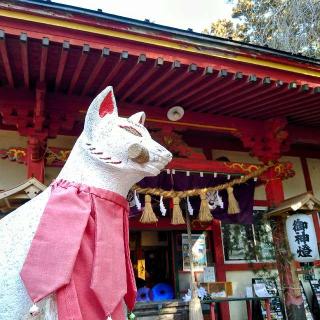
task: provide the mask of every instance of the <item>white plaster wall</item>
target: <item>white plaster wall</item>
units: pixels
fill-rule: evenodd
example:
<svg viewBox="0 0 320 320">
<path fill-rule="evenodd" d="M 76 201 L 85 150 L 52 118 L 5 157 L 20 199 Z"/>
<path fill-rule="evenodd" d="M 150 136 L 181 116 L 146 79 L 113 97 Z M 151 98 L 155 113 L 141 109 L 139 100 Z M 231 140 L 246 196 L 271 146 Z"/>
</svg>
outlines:
<svg viewBox="0 0 320 320">
<path fill-rule="evenodd" d="M 305 183 L 304 178 L 301 161 L 299 157 L 292 157 L 287 156 L 279 158 L 281 159 L 279 160 L 283 162 L 289 161 L 293 164 L 293 168 L 295 172 L 295 176 L 289 179 L 283 181 L 283 185 L 284 189 L 285 199 L 287 199 L 306 192 L 306 187 Z"/>
<path fill-rule="evenodd" d="M 27 177 L 27 173 L 26 166 L 23 164 L 16 163 L 15 161 L 11 161 L 7 159 L 0 159 L 0 190 L 6 190 L 11 188 L 25 181 Z M 21 147 L 26 148 L 27 144 L 27 137 L 22 137 L 15 131 L 0 130 L 0 149 L 7 149 L 11 147 Z"/>
<path fill-rule="evenodd" d="M 27 169 L 25 165 L 21 164 L 11 161 L 7 159 L 0 159 L 0 190 L 6 190 L 16 186 L 19 184 L 24 182 L 27 178 Z M 21 136 L 15 131 L 0 130 L 0 149 L 7 149 L 11 147 L 18 147 L 27 148 L 27 138 Z M 71 149 L 76 141 L 77 137 L 69 136 L 64 136 L 60 135 L 56 137 L 58 138 L 48 140 L 48 147 L 58 147 L 62 148 Z M 46 185 L 50 184 L 52 180 L 56 178 L 61 169 L 57 167 L 46 167 L 45 170 L 45 181 L 44 181 Z"/>
<path fill-rule="evenodd" d="M 52 147 L 62 148 L 67 149 L 72 149 L 74 144 L 76 141 L 77 137 L 71 136 L 67 136 L 59 135 L 54 139 L 49 139 L 47 144 L 49 148 Z M 63 168 L 57 167 L 46 167 L 45 170 L 45 184 L 48 185 L 55 179 L 61 170 Z"/>
<path fill-rule="evenodd" d="M 249 163 L 259 163 L 258 159 L 254 157 L 251 157 L 248 153 L 244 152 L 235 151 L 219 150 L 212 150 L 212 159 L 216 159 L 223 156 L 227 157 L 230 161 L 234 162 Z M 262 185 L 255 188 L 255 192 L 254 199 L 257 200 L 266 200 L 266 196 L 264 186 Z"/>
<path fill-rule="evenodd" d="M 291 157 L 288 156 L 280 158 L 280 162 L 284 162 L 288 161 L 292 163 L 295 171 L 295 176 L 287 180 L 284 180 L 283 183 L 285 198 L 286 199 L 307 191 L 306 188 L 300 158 L 296 157 Z M 249 153 L 236 151 L 218 150 L 212 150 L 212 154 L 213 160 L 223 156 L 227 157 L 230 161 L 234 162 L 251 163 L 259 163 L 258 159 L 249 155 Z M 266 200 L 266 196 L 263 184 L 255 189 L 255 200 Z M 320 176 L 320 168 L 319 171 L 319 178 Z"/>
<path fill-rule="evenodd" d="M 0 148 L 21 147 L 26 148 L 27 146 L 27 138 L 25 137 L 20 136 L 17 131 L 0 130 Z"/>
<path fill-rule="evenodd" d="M 59 135 L 54 139 L 48 139 L 47 145 L 49 146 L 47 147 L 56 147 L 60 148 L 71 149 L 76 141 L 77 137 L 73 136 L 69 136 Z"/>
<path fill-rule="evenodd" d="M 27 178 L 27 173 L 26 166 L 7 159 L 0 159 L 0 190 L 5 190 L 10 189 L 20 184 L 26 180 Z M 0 143 L 0 147 L 1 149 L 1 145 Z"/>
<path fill-rule="evenodd" d="M 310 176 L 313 192 L 316 198 L 320 199 L 320 159 L 314 159 L 308 158 L 307 161 L 308 168 Z"/>
</svg>

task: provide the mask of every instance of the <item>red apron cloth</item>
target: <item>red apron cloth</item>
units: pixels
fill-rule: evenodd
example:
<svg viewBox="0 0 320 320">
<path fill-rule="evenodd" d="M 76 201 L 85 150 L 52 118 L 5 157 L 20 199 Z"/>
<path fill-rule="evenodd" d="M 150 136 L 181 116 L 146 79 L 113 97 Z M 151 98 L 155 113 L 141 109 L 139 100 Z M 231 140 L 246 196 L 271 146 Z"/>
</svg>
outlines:
<svg viewBox="0 0 320 320">
<path fill-rule="evenodd" d="M 52 293 L 56 292 L 59 320 L 104 320 L 110 315 L 116 320 L 124 320 L 123 298 L 129 310 L 133 309 L 136 297 L 136 287 L 130 258 L 128 220 L 128 204 L 125 198 L 114 192 L 61 180 L 53 183 L 50 197 L 46 206 L 22 269 L 21 276 L 28 293 L 35 303 Z"/>
</svg>

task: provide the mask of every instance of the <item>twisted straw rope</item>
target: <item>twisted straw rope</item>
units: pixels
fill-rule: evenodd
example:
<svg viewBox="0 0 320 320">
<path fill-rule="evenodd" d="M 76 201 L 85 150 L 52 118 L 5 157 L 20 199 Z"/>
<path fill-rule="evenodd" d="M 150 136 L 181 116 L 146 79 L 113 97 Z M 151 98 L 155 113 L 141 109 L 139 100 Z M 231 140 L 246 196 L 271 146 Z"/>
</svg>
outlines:
<svg viewBox="0 0 320 320">
<path fill-rule="evenodd" d="M 137 185 L 133 185 L 132 189 L 141 194 L 147 194 L 157 196 L 162 196 L 165 198 L 172 198 L 176 197 L 183 198 L 193 196 L 198 196 L 204 194 L 208 192 L 219 191 L 226 189 L 235 185 L 244 183 L 250 179 L 259 176 L 274 165 L 271 165 L 267 165 L 260 168 L 249 174 L 233 180 L 227 183 L 213 187 L 204 188 L 198 189 L 193 189 L 182 191 L 176 191 L 172 190 L 168 191 L 160 188 L 142 188 Z"/>
</svg>

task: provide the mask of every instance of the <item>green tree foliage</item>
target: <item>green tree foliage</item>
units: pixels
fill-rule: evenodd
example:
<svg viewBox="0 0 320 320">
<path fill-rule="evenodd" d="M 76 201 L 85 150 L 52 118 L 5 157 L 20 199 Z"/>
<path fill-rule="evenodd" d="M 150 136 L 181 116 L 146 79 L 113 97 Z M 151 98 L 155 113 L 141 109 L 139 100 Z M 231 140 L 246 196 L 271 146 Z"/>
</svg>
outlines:
<svg viewBox="0 0 320 320">
<path fill-rule="evenodd" d="M 320 58 L 320 0 L 238 0 L 235 4 L 233 9 L 232 20 L 228 20 L 224 19 L 213 22 L 210 29 L 204 31 L 210 34 L 225 38 L 231 38 L 235 40 L 247 42 L 286 51 L 295 54 L 301 54 L 313 57 Z"/>
</svg>

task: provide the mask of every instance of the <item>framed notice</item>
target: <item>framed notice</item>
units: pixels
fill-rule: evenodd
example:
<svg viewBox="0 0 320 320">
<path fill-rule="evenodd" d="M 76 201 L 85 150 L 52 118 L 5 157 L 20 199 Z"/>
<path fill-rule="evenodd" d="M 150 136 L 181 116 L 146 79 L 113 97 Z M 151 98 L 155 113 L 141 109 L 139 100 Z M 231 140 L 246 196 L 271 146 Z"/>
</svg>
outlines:
<svg viewBox="0 0 320 320">
<path fill-rule="evenodd" d="M 203 280 L 204 283 L 212 283 L 216 281 L 215 276 L 215 268 L 213 267 L 204 267 Z"/>
<path fill-rule="evenodd" d="M 191 237 L 193 260 L 194 270 L 197 271 L 204 271 L 204 269 L 207 265 L 206 248 L 205 234 L 192 234 Z M 183 271 L 190 271 L 190 264 L 189 247 L 188 234 L 182 234 L 182 247 L 183 267 Z"/>
</svg>

